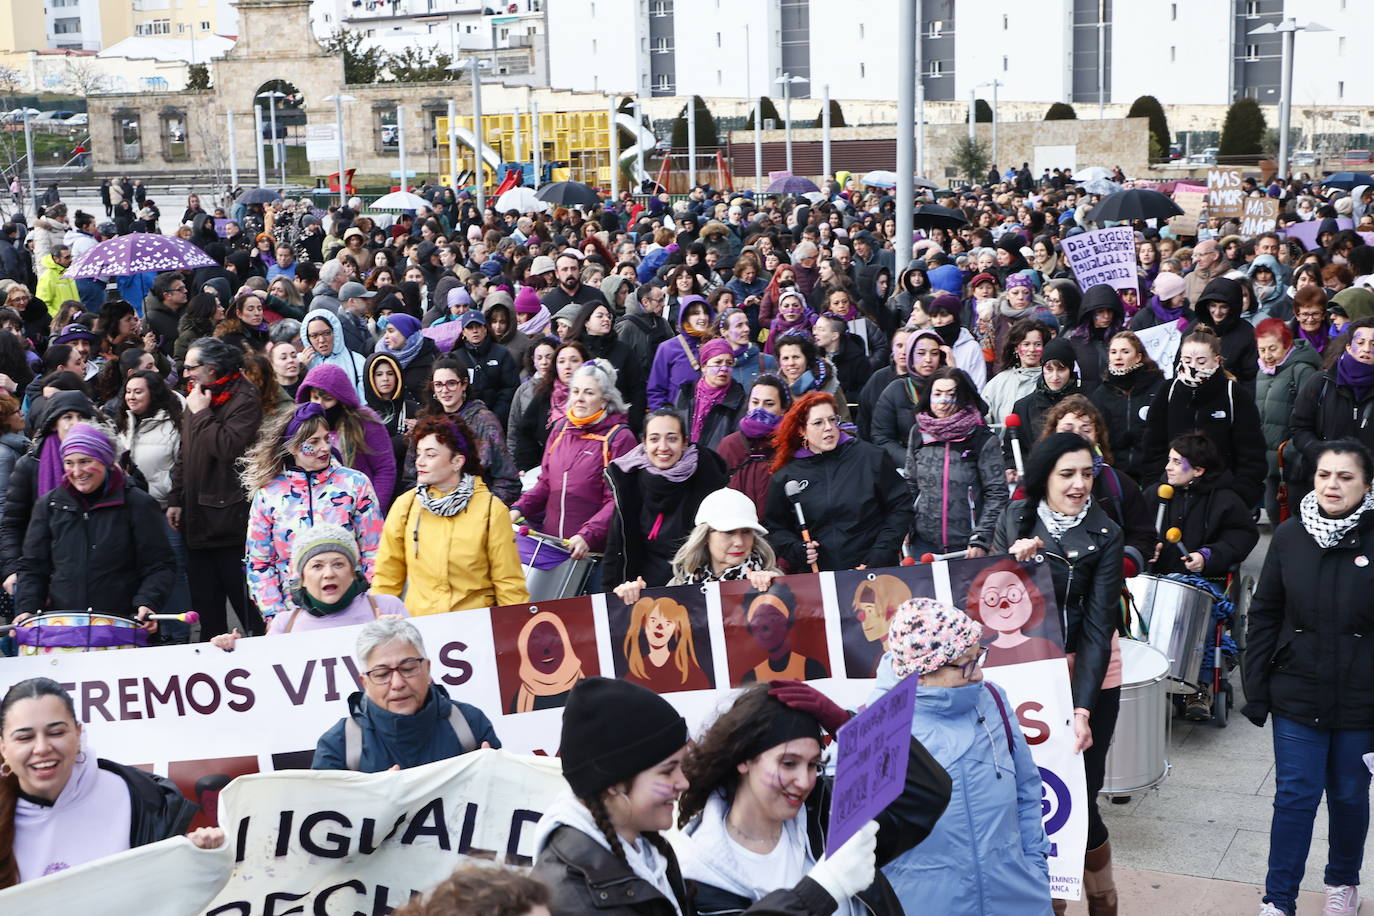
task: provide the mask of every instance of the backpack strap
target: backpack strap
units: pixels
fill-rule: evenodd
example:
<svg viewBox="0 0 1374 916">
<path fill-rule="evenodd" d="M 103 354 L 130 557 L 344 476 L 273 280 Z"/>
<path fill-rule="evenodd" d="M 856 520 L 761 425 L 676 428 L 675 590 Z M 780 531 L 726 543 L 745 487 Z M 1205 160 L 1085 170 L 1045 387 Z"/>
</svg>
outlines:
<svg viewBox="0 0 1374 916">
<path fill-rule="evenodd" d="M 360 770 L 360 765 L 362 746 L 362 732 L 361 727 L 352 716 L 348 715 L 344 720 L 345 756 L 345 768 L 352 771 Z"/>
<path fill-rule="evenodd" d="M 292 611 L 292 612 L 288 618 L 287 623 L 283 631 L 285 633 L 291 633 L 295 621 L 301 609 L 298 607 Z"/>
<path fill-rule="evenodd" d="M 682 334 L 677 334 L 676 338 L 681 346 L 694 371 L 700 372 L 700 366 L 698 360 L 691 350 L 686 340 Z"/>
<path fill-rule="evenodd" d="M 984 680 L 984 686 L 992 696 L 996 704 L 1003 723 L 1009 753 L 1014 757 L 1014 741 L 1008 715 L 1003 701 L 999 692 Z"/>
<path fill-rule="evenodd" d="M 452 703 L 448 720 L 458 740 L 460 748 L 460 753 L 466 753 L 477 748 L 477 744 L 475 736 L 468 721 L 457 703 Z"/>
<path fill-rule="evenodd" d="M 379 618 L 381 615 L 377 602 L 370 592 L 365 592 L 364 595 L 367 599 L 375 619 Z"/>
</svg>

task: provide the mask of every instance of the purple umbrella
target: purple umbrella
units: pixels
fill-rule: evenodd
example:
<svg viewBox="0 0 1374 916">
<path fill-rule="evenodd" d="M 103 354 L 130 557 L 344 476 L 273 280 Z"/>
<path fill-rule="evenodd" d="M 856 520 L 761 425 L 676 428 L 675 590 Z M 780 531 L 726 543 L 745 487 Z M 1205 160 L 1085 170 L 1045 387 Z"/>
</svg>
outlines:
<svg viewBox="0 0 1374 916">
<path fill-rule="evenodd" d="M 440 353 L 446 353 L 450 351 L 462 333 L 463 328 L 456 319 L 422 329 L 422 334 L 434 342 Z"/>
<path fill-rule="evenodd" d="M 66 272 L 65 277 L 76 279 L 126 276 L 151 271 L 162 271 L 215 266 L 215 262 L 196 246 L 179 238 L 150 233 L 129 233 L 100 243 L 77 259 Z"/>
<path fill-rule="evenodd" d="M 797 195 L 820 191 L 819 187 L 811 180 L 802 176 L 788 175 L 774 181 L 767 187 L 767 193 L 781 193 Z"/>
</svg>

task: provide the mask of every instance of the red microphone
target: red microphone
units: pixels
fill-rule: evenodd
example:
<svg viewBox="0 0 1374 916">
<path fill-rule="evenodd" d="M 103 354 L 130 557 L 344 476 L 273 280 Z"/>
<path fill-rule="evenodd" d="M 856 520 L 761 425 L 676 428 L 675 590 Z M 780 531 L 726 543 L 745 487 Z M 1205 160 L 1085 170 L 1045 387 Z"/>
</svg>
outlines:
<svg viewBox="0 0 1374 916">
<path fill-rule="evenodd" d="M 1018 415 L 1013 413 L 1006 416 L 1004 420 L 1005 427 L 1011 432 L 1011 445 L 1015 468 L 1018 480 L 1024 477 L 1024 464 L 1019 439 L 1014 431 L 1021 427 L 1021 419 Z"/>
</svg>

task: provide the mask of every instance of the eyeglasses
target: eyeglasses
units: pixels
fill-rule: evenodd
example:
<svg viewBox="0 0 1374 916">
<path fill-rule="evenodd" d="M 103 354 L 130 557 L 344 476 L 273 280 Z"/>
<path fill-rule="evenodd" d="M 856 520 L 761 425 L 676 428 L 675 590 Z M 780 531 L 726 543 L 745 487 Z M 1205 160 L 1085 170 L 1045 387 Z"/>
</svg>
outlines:
<svg viewBox="0 0 1374 916">
<path fill-rule="evenodd" d="M 436 380 L 431 383 L 434 390 L 452 390 L 457 388 L 464 384 L 461 380 L 454 380 L 440 381 Z"/>
<path fill-rule="evenodd" d="M 839 427 L 841 421 L 838 416 L 830 416 L 808 420 L 807 427 L 814 429 L 825 429 L 831 427 Z"/>
<path fill-rule="evenodd" d="M 1025 596 L 1025 589 L 1018 585 L 1010 585 L 1000 595 L 996 588 L 988 588 L 983 591 L 982 598 L 983 603 L 990 607 L 998 606 L 1004 600 L 1010 604 L 1017 604 L 1022 601 Z"/>
<path fill-rule="evenodd" d="M 188 363 L 183 365 L 183 370 L 186 372 L 197 370 L 202 367 L 203 364 L 190 364 Z"/>
<path fill-rule="evenodd" d="M 331 339 L 333 335 L 331 330 L 322 332 L 311 333 L 307 335 L 309 340 L 318 341 Z"/>
<path fill-rule="evenodd" d="M 961 664 L 948 664 L 942 667 L 949 667 L 958 668 L 962 676 L 966 679 L 970 679 L 975 672 L 982 666 L 987 656 L 989 651 L 987 647 L 982 647 L 976 657 L 971 661 Z"/>
<path fill-rule="evenodd" d="M 419 658 L 410 658 L 402 660 L 397 666 L 379 666 L 365 672 L 366 676 L 376 686 L 387 686 L 391 681 L 393 674 L 399 673 L 401 677 L 408 680 L 417 676 L 425 663 L 427 659 Z"/>
</svg>

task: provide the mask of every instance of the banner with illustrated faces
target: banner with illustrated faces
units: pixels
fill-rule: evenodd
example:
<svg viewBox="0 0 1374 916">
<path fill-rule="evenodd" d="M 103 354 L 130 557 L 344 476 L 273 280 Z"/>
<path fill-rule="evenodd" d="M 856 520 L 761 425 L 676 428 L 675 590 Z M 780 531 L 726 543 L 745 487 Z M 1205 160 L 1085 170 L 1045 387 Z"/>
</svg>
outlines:
<svg viewBox="0 0 1374 916">
<path fill-rule="evenodd" d="M 867 705 L 893 614 L 910 597 L 933 597 L 964 609 L 985 626 L 986 676 L 1004 688 L 1042 776 L 1044 822 L 1054 850 L 1049 869 L 1055 894 L 1077 900 L 1087 821 L 1082 760 L 1072 753 L 1072 705 L 1059 616 L 1048 571 L 998 557 L 884 569 L 784 576 L 760 593 L 744 581 L 646 589 L 632 606 L 611 594 L 417 617 L 431 679 L 453 698 L 479 707 L 490 718 L 506 752 L 551 757 L 558 755 L 562 709 L 574 684 L 595 675 L 636 681 L 668 698 L 698 735 L 730 701 L 735 687 L 790 677 L 808 681 L 851 710 Z M 204 809 L 193 826 L 215 824 L 218 792 L 238 775 L 309 767 L 317 739 L 347 713 L 347 699 L 360 689 L 361 666 L 353 656 L 358 626 L 241 639 L 232 653 L 204 644 L 85 654 L 57 654 L 5 660 L 0 689 L 36 675 L 53 678 L 70 689 L 86 729 L 86 744 L 96 755 L 165 773 Z"/>
</svg>

